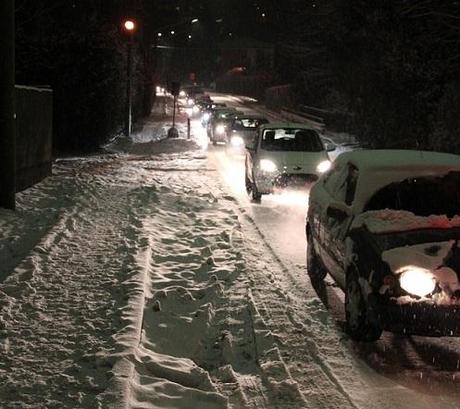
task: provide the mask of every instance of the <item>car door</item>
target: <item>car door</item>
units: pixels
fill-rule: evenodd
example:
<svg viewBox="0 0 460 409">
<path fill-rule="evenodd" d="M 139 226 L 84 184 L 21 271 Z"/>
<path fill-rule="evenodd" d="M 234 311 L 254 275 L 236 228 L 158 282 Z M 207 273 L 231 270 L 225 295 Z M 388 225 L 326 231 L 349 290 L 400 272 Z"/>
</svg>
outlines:
<svg viewBox="0 0 460 409">
<path fill-rule="evenodd" d="M 320 224 L 322 228 L 321 232 L 322 250 L 321 258 L 331 274 L 336 279 L 338 283 L 344 286 L 345 282 L 344 268 L 346 255 L 345 238 L 353 218 L 351 212 L 351 208 L 355 195 L 359 175 L 359 171 L 353 164 L 347 163 L 340 171 L 337 175 L 336 179 L 331 181 L 329 186 L 331 199 L 326 209 L 322 211 Z"/>
</svg>

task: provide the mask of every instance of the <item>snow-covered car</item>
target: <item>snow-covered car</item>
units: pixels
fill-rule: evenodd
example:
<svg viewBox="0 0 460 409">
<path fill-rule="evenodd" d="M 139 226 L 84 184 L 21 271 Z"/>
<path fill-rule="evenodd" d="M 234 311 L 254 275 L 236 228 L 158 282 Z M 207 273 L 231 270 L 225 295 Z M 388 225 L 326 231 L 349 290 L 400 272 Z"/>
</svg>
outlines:
<svg viewBox="0 0 460 409">
<path fill-rule="evenodd" d="M 251 114 L 245 114 L 243 115 L 239 115 L 233 119 L 226 130 L 227 153 L 234 154 L 245 154 L 245 149 L 246 145 L 254 145 L 253 139 L 257 136 L 257 131 L 260 126 L 269 122 L 270 121 L 261 115 Z"/>
<path fill-rule="evenodd" d="M 310 191 L 308 213 L 306 223 L 307 249 L 307 269 L 312 282 L 320 283 L 328 272 L 345 292 L 345 309 L 348 331 L 353 339 L 368 341 L 377 340 L 384 329 L 406 334 L 455 336 L 460 333 L 460 156 L 456 155 L 431 152 L 392 150 L 358 150 L 341 154 L 327 173 L 323 175 Z"/>
<path fill-rule="evenodd" d="M 270 123 L 259 126 L 253 145 L 246 145 L 245 175 L 246 189 L 254 201 L 259 201 L 262 195 L 272 193 L 279 189 L 283 189 L 287 187 L 308 187 L 316 181 L 320 175 L 328 170 L 331 165 L 328 154 L 318 132 L 305 124 L 287 123 Z"/>
</svg>

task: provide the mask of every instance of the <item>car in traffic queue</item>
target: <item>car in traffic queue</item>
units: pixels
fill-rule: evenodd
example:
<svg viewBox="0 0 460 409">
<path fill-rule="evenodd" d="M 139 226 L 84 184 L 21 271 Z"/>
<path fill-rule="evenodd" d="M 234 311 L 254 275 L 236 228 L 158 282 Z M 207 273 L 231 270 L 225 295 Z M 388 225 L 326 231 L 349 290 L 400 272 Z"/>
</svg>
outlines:
<svg viewBox="0 0 460 409">
<path fill-rule="evenodd" d="M 321 283 L 328 271 L 345 293 L 345 313 L 348 332 L 353 339 L 361 341 L 373 341 L 378 339 L 384 329 L 403 334 L 451 336 L 460 335 L 460 156 L 444 153 L 401 150 L 359 150 L 342 153 L 334 162 L 330 170 L 324 174 L 310 191 L 308 212 L 306 222 L 307 250 L 307 271 L 313 283 Z"/>
<path fill-rule="evenodd" d="M 206 95 L 202 87 L 195 85 L 188 85 L 190 86 L 185 86 L 181 89 L 179 94 L 179 98 L 182 98 L 184 101 L 184 105 L 191 108 L 193 107 L 197 98 L 200 98 Z"/>
<path fill-rule="evenodd" d="M 246 150 L 246 145 L 254 145 L 254 139 L 257 135 L 257 131 L 260 126 L 269 122 L 269 120 L 261 115 L 251 114 L 243 114 L 235 117 L 229 124 L 226 130 L 226 135 L 227 153 L 232 154 L 245 154 Z"/>
<path fill-rule="evenodd" d="M 225 143 L 227 140 L 227 130 L 231 122 L 237 115 L 242 114 L 242 112 L 232 107 L 227 107 L 225 108 L 218 108 L 214 109 L 209 120 L 207 124 L 207 134 L 212 144 L 215 145 L 219 142 Z"/>
<path fill-rule="evenodd" d="M 197 117 L 201 118 L 202 115 L 204 111 L 208 109 L 213 103 L 212 99 L 211 98 L 208 94 L 204 94 L 195 98 L 194 102 L 194 106 L 188 107 L 189 111 L 188 113 L 190 117 Z"/>
<path fill-rule="evenodd" d="M 212 102 L 202 107 L 201 112 L 202 112 L 201 123 L 204 128 L 206 128 L 209 121 L 212 115 L 212 114 L 215 110 L 223 108 L 227 108 L 227 105 L 224 103 L 220 103 L 213 101 Z"/>
<path fill-rule="evenodd" d="M 256 136 L 253 141 L 253 145 L 246 145 L 245 175 L 245 184 L 247 192 L 251 195 L 252 200 L 258 202 L 264 194 L 269 194 L 288 187 L 301 188 L 309 187 L 318 179 L 320 175 L 328 170 L 331 165 L 327 151 L 317 130 L 304 124 L 290 123 L 267 123 L 259 127 Z"/>
</svg>

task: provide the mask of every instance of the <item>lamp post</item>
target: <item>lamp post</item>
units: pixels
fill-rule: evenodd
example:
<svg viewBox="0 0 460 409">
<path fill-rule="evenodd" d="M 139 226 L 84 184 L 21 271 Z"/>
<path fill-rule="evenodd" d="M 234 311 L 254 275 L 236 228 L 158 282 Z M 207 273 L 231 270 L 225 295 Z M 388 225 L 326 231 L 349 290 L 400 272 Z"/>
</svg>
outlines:
<svg viewBox="0 0 460 409">
<path fill-rule="evenodd" d="M 15 125 L 15 45 L 14 0 L 1 0 L 0 5 L 0 54 L 2 57 L 0 60 L 0 207 L 15 210 L 16 176 L 16 158 Z"/>
<path fill-rule="evenodd" d="M 132 90 L 131 92 L 132 84 L 132 53 L 133 37 L 136 26 L 135 22 L 132 20 L 125 20 L 123 26 L 128 36 L 127 49 L 127 86 L 126 93 L 127 91 L 126 100 L 125 129 L 125 136 L 130 137 L 132 128 Z"/>
</svg>

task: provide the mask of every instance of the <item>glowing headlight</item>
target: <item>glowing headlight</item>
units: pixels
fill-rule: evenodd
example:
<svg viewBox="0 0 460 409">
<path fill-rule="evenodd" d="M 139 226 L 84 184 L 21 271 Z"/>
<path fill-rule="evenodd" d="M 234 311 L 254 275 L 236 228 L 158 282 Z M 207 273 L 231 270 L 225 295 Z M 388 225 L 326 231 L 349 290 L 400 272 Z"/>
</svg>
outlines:
<svg viewBox="0 0 460 409">
<path fill-rule="evenodd" d="M 266 159 L 261 159 L 260 162 L 260 168 L 262 171 L 269 172 L 275 172 L 277 169 L 277 167 L 275 163 L 270 160 Z"/>
<path fill-rule="evenodd" d="M 187 104 L 190 106 L 194 105 L 195 101 L 191 98 L 190 97 L 187 101 Z"/>
<path fill-rule="evenodd" d="M 216 133 L 222 135 L 220 134 L 224 134 L 226 129 L 224 125 L 217 125 L 215 129 Z"/>
<path fill-rule="evenodd" d="M 181 92 L 180 90 L 179 96 L 182 97 L 182 98 L 186 96 L 186 92 L 182 90 Z"/>
<path fill-rule="evenodd" d="M 195 114 L 199 113 L 200 110 L 199 107 L 195 105 L 192 110 L 193 113 Z"/>
<path fill-rule="evenodd" d="M 233 136 L 231 139 L 231 145 L 237 147 L 242 146 L 244 145 L 244 141 L 242 137 L 238 136 Z"/>
<path fill-rule="evenodd" d="M 419 267 L 409 266 L 402 269 L 397 273 L 401 272 L 400 281 L 401 288 L 411 294 L 423 297 L 429 294 L 434 291 L 436 284 L 433 276 L 430 271 Z"/>
<path fill-rule="evenodd" d="M 328 171 L 331 167 L 331 162 L 328 160 L 324 160 L 326 161 L 322 161 L 317 167 L 317 171 L 320 173 L 323 173 Z"/>
<path fill-rule="evenodd" d="M 206 112 L 207 113 L 204 113 L 202 118 L 204 121 L 208 121 L 210 118 L 210 113 Z"/>
</svg>

